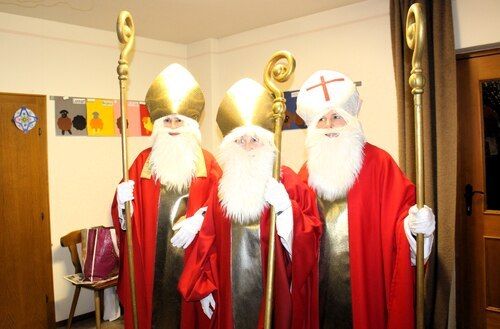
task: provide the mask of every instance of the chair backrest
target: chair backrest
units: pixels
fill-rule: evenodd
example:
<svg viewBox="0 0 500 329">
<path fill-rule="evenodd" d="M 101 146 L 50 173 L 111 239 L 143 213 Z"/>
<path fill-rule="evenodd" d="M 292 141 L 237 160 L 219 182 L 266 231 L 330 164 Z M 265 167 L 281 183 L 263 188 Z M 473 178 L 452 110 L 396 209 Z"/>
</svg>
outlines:
<svg viewBox="0 0 500 329">
<path fill-rule="evenodd" d="M 71 257 L 72 262 L 75 269 L 75 273 L 82 273 L 82 267 L 78 250 L 78 244 L 82 244 L 82 237 L 81 230 L 77 230 L 72 232 L 71 232 L 61 238 L 60 241 L 61 246 L 68 247 Z"/>
</svg>

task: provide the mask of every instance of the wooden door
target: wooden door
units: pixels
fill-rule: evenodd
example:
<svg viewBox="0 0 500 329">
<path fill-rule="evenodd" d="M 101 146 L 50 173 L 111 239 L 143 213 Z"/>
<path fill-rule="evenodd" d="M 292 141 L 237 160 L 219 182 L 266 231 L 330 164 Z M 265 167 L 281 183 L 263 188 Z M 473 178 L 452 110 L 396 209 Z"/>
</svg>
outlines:
<svg viewBox="0 0 500 329">
<path fill-rule="evenodd" d="M 0 93 L 0 254 L 0 328 L 10 329 L 27 328 L 54 328 L 55 320 L 49 212 L 46 121 L 46 96 Z M 34 128 L 26 133 L 16 127 L 13 121 L 16 112 L 24 106 L 39 118 Z"/>
<path fill-rule="evenodd" d="M 457 226 L 456 236 L 457 256 L 457 328 L 500 328 L 500 50 L 496 50 L 457 56 L 459 143 L 459 162 Z"/>
</svg>

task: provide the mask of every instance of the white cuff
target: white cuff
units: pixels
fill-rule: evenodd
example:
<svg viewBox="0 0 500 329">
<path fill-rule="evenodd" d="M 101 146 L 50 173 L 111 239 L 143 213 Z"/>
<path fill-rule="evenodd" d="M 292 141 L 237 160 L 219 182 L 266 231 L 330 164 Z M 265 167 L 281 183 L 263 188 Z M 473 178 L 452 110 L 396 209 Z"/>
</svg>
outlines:
<svg viewBox="0 0 500 329">
<path fill-rule="evenodd" d="M 293 210 L 291 206 L 277 214 L 276 219 L 276 227 L 277 233 L 283 245 L 288 252 L 291 258 L 292 256 L 293 232 Z"/>
<path fill-rule="evenodd" d="M 125 209 L 124 205 L 122 209 L 120 206 L 120 204 L 119 203 L 117 208 L 120 225 L 122 230 L 126 231 L 126 225 L 125 213 Z M 130 200 L 130 215 L 132 218 L 133 212 L 133 204 Z"/>
</svg>

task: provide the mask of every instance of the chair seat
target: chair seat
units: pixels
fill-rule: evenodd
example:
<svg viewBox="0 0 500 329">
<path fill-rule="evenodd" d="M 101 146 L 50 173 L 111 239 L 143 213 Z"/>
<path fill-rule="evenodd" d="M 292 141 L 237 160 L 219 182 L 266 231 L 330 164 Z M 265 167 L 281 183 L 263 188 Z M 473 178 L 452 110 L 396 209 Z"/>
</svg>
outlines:
<svg viewBox="0 0 500 329">
<path fill-rule="evenodd" d="M 105 289 L 109 287 L 116 286 L 118 281 L 118 276 L 115 276 L 111 278 L 99 281 L 95 281 L 91 282 L 83 280 L 83 274 L 81 273 L 76 273 L 74 274 L 68 275 L 64 277 L 65 279 L 74 285 L 82 286 L 82 287 L 93 290 Z"/>
<path fill-rule="evenodd" d="M 95 283 L 95 284 L 91 286 L 94 290 L 102 290 L 111 287 L 116 286 L 118 282 L 118 277 L 113 278 L 115 279 L 104 281 L 99 281 Z"/>
</svg>

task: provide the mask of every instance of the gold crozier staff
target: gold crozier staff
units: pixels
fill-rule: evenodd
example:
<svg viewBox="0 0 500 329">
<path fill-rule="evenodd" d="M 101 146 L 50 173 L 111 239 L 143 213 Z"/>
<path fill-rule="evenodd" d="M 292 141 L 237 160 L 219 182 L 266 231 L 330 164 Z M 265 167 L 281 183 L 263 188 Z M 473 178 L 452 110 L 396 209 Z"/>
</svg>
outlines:
<svg viewBox="0 0 500 329">
<path fill-rule="evenodd" d="M 409 8 L 406 23 L 406 38 L 409 48 L 414 51 L 412 59 L 412 68 L 409 80 L 409 84 L 412 88 L 412 93 L 414 97 L 415 133 L 416 165 L 416 183 L 417 195 L 416 200 L 418 209 L 424 208 L 424 166 L 423 143 L 423 133 L 422 96 L 425 83 L 425 79 L 422 72 L 422 53 L 425 40 L 425 21 L 420 4 L 416 3 Z M 424 234 L 417 234 L 417 254 L 416 258 L 417 262 L 417 283 L 416 288 L 417 292 L 416 313 L 416 329 L 424 329 Z"/>
<path fill-rule="evenodd" d="M 120 85 L 120 107 L 121 119 L 120 123 L 121 127 L 122 157 L 123 179 L 126 183 L 129 180 L 128 175 L 128 155 L 126 130 L 127 124 L 127 99 L 126 94 L 127 90 L 128 68 L 128 55 L 134 44 L 135 36 L 134 26 L 131 14 L 126 11 L 121 11 L 117 21 L 117 35 L 120 42 L 125 45 L 120 54 L 119 65 L 117 69 L 118 77 Z M 131 299 L 132 304 L 134 328 L 138 329 L 137 312 L 135 290 L 135 281 L 134 260 L 132 242 L 132 230 L 130 208 L 130 202 L 125 202 L 126 230 L 128 257 L 129 262 Z"/>
<path fill-rule="evenodd" d="M 275 145 L 277 149 L 277 153 L 273 171 L 273 177 L 278 181 L 280 180 L 281 154 L 281 137 L 284 115 L 286 110 L 285 99 L 282 91 L 273 83 L 273 79 L 279 82 L 285 82 L 290 78 L 294 71 L 296 65 L 294 57 L 287 51 L 278 51 L 272 55 L 265 68 L 264 77 L 265 86 L 270 90 L 274 97 L 273 109 L 275 123 L 274 136 Z M 265 329 L 271 329 L 273 289 L 275 266 L 275 235 L 276 213 L 272 207 L 270 217 L 269 244 L 269 252 L 268 256 L 266 289 L 265 310 Z M 286 63 L 277 63 L 282 60 L 286 60 Z"/>
</svg>

